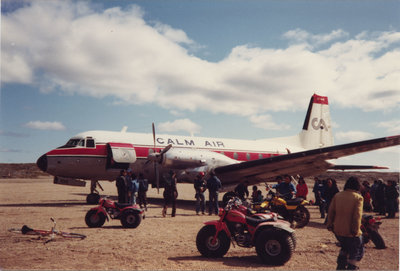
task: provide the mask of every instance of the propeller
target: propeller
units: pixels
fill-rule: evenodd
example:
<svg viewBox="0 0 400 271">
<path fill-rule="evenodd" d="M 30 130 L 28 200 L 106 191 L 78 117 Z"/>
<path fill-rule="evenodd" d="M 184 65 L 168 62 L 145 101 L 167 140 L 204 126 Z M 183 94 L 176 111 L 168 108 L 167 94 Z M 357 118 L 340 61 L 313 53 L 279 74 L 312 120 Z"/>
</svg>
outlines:
<svg viewBox="0 0 400 271">
<path fill-rule="evenodd" d="M 159 153 L 156 152 L 156 145 L 155 126 L 153 122 L 152 124 L 152 128 L 154 148 L 154 152 L 148 155 L 147 159 L 146 164 L 149 162 L 153 162 L 154 166 L 154 171 L 156 176 L 156 180 L 157 190 L 159 194 L 159 174 L 158 165 L 156 164 L 161 164 L 163 159 L 163 155 L 172 147 L 172 144 L 167 145 L 163 150 Z"/>
</svg>

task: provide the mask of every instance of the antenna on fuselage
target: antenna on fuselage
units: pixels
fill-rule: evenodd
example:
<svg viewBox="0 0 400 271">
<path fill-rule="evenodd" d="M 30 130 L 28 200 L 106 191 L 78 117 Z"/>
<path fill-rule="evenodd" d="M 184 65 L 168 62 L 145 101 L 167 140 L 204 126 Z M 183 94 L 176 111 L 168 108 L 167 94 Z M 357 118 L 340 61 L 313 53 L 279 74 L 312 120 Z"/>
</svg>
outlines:
<svg viewBox="0 0 400 271">
<path fill-rule="evenodd" d="M 121 128 L 121 133 L 125 133 L 127 131 L 128 127 L 129 126 L 123 126 L 122 130 Z"/>
</svg>

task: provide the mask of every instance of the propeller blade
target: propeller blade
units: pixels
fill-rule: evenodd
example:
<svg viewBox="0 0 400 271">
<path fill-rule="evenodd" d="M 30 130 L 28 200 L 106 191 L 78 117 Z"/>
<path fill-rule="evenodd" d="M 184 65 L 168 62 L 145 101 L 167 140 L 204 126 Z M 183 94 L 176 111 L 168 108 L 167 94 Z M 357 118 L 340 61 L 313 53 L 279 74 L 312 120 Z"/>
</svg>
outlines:
<svg viewBox="0 0 400 271">
<path fill-rule="evenodd" d="M 156 148 L 155 150 L 156 147 L 156 143 L 155 132 L 155 126 L 153 121 L 152 126 L 153 139 L 154 147 L 154 152 L 156 152 Z"/>
<path fill-rule="evenodd" d="M 165 153 L 170 149 L 171 149 L 172 145 L 173 144 L 171 144 L 167 145 L 160 153 L 160 157 L 161 156 Z"/>
</svg>

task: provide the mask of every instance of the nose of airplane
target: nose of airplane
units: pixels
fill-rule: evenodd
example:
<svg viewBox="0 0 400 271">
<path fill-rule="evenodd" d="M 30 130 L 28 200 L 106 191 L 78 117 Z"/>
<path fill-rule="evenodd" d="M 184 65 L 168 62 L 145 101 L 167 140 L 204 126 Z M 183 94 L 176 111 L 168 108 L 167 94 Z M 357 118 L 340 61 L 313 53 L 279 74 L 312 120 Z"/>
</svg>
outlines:
<svg viewBox="0 0 400 271">
<path fill-rule="evenodd" d="M 45 154 L 43 155 L 38 159 L 36 163 L 39 169 L 40 169 L 44 172 L 48 171 L 47 170 L 47 155 Z"/>
</svg>

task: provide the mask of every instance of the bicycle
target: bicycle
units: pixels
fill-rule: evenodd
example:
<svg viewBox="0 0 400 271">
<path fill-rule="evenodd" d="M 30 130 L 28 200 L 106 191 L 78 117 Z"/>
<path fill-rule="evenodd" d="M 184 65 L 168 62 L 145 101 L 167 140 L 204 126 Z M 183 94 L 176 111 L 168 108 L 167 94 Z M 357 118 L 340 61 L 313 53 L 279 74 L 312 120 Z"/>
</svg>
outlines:
<svg viewBox="0 0 400 271">
<path fill-rule="evenodd" d="M 25 225 L 20 229 L 14 228 L 12 228 L 8 229 L 9 232 L 18 233 L 26 235 L 34 235 L 38 236 L 38 240 L 44 237 L 49 237 L 50 239 L 45 241 L 44 244 L 45 244 L 53 240 L 56 235 L 61 236 L 65 238 L 69 238 L 82 239 L 86 238 L 86 235 L 76 233 L 72 233 L 60 231 L 55 229 L 56 227 L 56 221 L 52 217 L 50 218 L 53 223 L 51 230 L 45 230 L 33 229 Z"/>
</svg>

